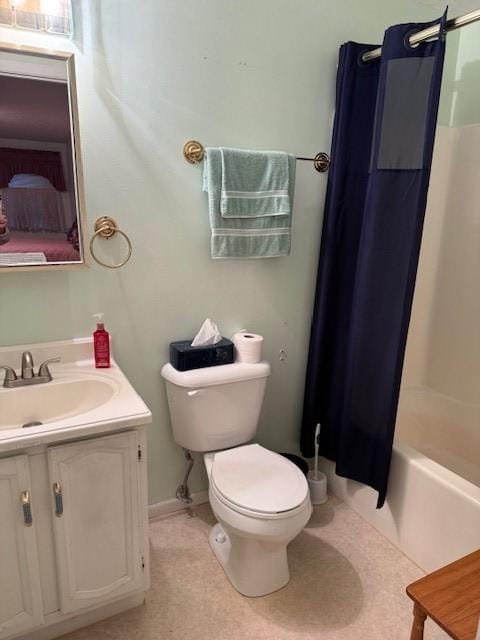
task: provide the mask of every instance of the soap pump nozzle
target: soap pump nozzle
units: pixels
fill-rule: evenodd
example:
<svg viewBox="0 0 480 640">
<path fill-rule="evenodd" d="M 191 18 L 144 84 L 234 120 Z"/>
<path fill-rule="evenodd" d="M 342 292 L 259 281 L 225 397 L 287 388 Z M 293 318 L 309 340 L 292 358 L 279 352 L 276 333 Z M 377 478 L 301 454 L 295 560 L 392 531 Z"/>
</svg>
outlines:
<svg viewBox="0 0 480 640">
<path fill-rule="evenodd" d="M 97 329 L 101 330 L 104 329 L 104 321 L 103 323 L 104 314 L 102 313 L 97 313 L 93 314 L 93 317 L 96 318 L 97 325 Z"/>
</svg>

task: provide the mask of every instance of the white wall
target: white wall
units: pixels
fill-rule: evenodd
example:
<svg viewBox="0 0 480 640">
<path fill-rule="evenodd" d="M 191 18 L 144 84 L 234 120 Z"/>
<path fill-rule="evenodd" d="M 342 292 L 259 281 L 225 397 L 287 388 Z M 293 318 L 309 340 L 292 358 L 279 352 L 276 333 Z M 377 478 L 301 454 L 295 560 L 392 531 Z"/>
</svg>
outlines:
<svg viewBox="0 0 480 640">
<path fill-rule="evenodd" d="M 441 111 L 448 116 L 437 132 L 423 239 L 408 341 L 403 381 L 404 386 L 424 386 L 446 396 L 463 408 L 459 413 L 476 417 L 469 422 L 476 425 L 480 423 L 480 301 L 478 279 L 480 269 L 480 98 L 476 76 L 480 68 L 480 22 L 459 31 L 455 50 L 447 50 L 446 68 L 453 72 L 442 88 Z"/>
<path fill-rule="evenodd" d="M 93 328 L 92 313 L 104 310 L 118 361 L 153 412 L 154 420 L 150 432 L 150 501 L 172 497 L 184 471 L 183 454 L 172 442 L 164 390 L 159 374 L 171 340 L 190 337 L 206 316 L 214 317 L 227 337 L 240 327 L 265 334 L 265 356 L 274 364 L 259 432 L 260 441 L 278 450 L 297 450 L 308 340 L 319 246 L 326 175 L 317 174 L 307 162 L 298 166 L 292 254 L 286 259 L 223 262 L 210 259 L 205 195 L 201 191 L 201 168 L 188 165 L 181 156 L 184 142 L 193 137 L 205 144 L 284 149 L 304 156 L 329 149 L 334 105 L 334 90 L 338 45 L 349 39 L 373 43 L 381 41 L 384 29 L 392 23 L 437 16 L 439 10 L 417 2 L 297 0 L 146 0 L 138 4 L 125 0 L 77 1 L 75 43 L 37 34 L 0 28 L 0 40 L 75 50 L 89 231 L 96 217 L 106 214 L 114 216 L 133 241 L 134 255 L 128 266 L 115 272 L 92 265 L 88 272 L 0 275 L 0 340 L 4 345 L 88 335 Z M 199 464 L 193 480 L 194 490 L 206 486 Z M 288 361 L 280 364 L 277 353 L 284 348 Z"/>
<path fill-rule="evenodd" d="M 408 337 L 402 381 L 402 385 L 410 387 L 426 386 L 432 354 L 429 348 L 432 329 L 435 322 L 435 296 L 437 288 L 442 285 L 439 277 L 444 227 L 447 214 L 452 165 L 453 151 L 456 135 L 452 127 L 440 125 L 437 129 L 423 233 L 421 249 L 415 289 L 414 299 Z"/>
<path fill-rule="evenodd" d="M 429 354 L 429 360 L 426 375 L 429 386 L 466 404 L 476 404 L 480 409 L 480 297 L 479 293 L 480 249 L 480 123 L 452 128 L 451 145 L 450 176 L 444 187 L 448 192 L 442 229 L 440 250 L 435 268 L 436 278 L 429 335 L 426 347 Z"/>
</svg>

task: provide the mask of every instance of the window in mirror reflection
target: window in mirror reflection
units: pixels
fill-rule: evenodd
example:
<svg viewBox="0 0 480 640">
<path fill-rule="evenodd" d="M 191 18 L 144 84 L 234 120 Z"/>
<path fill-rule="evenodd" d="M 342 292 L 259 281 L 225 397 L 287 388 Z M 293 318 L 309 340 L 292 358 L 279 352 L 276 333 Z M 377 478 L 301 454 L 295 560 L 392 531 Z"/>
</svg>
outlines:
<svg viewBox="0 0 480 640">
<path fill-rule="evenodd" d="M 45 31 L 53 34 L 71 36 L 73 31 L 72 24 L 72 19 L 71 0 L 0 0 L 0 23 L 10 26 L 26 29 Z"/>
<path fill-rule="evenodd" d="M 72 146 L 68 86 L 65 80 L 52 81 L 43 79 L 0 74 L 0 264 L 23 263 L 74 262 L 80 260 L 75 194 L 75 179 L 72 158 Z"/>
</svg>

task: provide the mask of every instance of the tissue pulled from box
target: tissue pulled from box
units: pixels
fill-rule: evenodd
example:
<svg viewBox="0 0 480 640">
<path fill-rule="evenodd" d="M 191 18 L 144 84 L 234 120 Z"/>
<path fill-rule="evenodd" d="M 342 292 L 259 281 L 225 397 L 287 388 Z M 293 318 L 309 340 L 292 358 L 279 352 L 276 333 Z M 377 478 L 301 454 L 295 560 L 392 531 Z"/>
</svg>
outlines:
<svg viewBox="0 0 480 640">
<path fill-rule="evenodd" d="M 194 347 L 208 345 L 213 345 L 219 342 L 222 338 L 217 325 L 211 319 L 207 318 L 202 325 L 192 342 L 190 346 Z"/>
</svg>

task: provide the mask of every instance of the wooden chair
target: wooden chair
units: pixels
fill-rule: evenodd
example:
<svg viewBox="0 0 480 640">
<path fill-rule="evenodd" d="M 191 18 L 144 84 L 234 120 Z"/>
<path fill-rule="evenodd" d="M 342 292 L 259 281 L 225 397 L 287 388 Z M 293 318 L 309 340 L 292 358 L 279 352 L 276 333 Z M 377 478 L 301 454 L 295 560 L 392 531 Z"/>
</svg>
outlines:
<svg viewBox="0 0 480 640">
<path fill-rule="evenodd" d="M 427 617 L 431 618 L 452 638 L 456 640 L 475 640 L 480 616 L 480 549 L 424 577 L 409 585 L 406 590 L 408 595 L 414 602 L 413 614 L 414 618 L 411 633 L 410 640 L 423 640 L 424 624 Z"/>
</svg>

